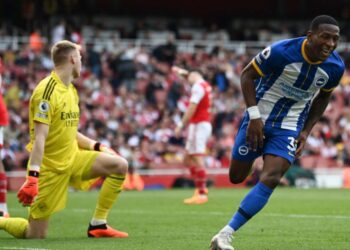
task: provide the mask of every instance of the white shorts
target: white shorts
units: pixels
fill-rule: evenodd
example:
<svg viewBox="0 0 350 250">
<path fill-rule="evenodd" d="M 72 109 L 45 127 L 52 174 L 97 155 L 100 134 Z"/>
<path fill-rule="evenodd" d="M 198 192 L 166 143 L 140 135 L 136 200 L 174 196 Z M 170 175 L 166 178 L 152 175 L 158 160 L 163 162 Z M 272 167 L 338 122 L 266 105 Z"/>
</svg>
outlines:
<svg viewBox="0 0 350 250">
<path fill-rule="evenodd" d="M 2 126 L 0 126 L 0 149 L 4 148 L 3 147 L 4 139 L 4 127 Z"/>
<path fill-rule="evenodd" d="M 197 154 L 205 154 L 206 152 L 206 145 L 211 135 L 212 131 L 212 127 L 211 123 L 207 122 L 202 122 L 198 123 L 190 123 L 188 129 L 188 133 L 186 145 L 186 149 L 188 153 L 188 154 L 192 155 Z"/>
</svg>

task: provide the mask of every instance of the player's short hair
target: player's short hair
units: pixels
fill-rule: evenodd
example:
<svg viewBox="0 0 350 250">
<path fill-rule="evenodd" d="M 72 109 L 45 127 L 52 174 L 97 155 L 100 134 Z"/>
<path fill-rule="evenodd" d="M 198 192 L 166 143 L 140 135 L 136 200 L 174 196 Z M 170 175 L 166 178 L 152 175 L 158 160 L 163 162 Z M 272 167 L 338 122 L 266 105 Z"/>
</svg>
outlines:
<svg viewBox="0 0 350 250">
<path fill-rule="evenodd" d="M 317 30 L 321 24 L 328 24 L 335 25 L 339 27 L 339 25 L 337 21 L 332 17 L 328 15 L 318 15 L 320 16 L 316 16 L 312 21 L 310 25 L 310 30 L 313 31 Z"/>
<path fill-rule="evenodd" d="M 190 67 L 187 69 L 190 73 L 194 72 L 198 73 L 203 76 L 204 74 L 203 70 L 201 68 L 197 67 Z"/>
<path fill-rule="evenodd" d="M 63 40 L 54 44 L 51 49 L 51 58 L 54 63 L 55 66 L 61 65 L 63 63 L 67 62 L 68 57 L 71 52 L 75 50 L 80 50 L 80 45 L 74 43 L 67 40 Z"/>
</svg>

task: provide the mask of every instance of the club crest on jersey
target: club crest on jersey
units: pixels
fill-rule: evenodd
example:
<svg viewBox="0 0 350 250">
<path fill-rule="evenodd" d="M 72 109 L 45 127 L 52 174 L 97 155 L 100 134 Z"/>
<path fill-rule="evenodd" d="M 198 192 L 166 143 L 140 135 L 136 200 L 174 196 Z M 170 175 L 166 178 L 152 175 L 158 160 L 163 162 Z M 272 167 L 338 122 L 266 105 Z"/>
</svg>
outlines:
<svg viewBox="0 0 350 250">
<path fill-rule="evenodd" d="M 261 54 L 264 59 L 268 59 L 271 53 L 271 47 L 266 47 L 261 53 Z"/>
<path fill-rule="evenodd" d="M 242 155 L 247 155 L 249 151 L 248 147 L 246 146 L 240 146 L 238 150 L 239 154 Z"/>
<path fill-rule="evenodd" d="M 314 83 L 316 87 L 320 87 L 319 88 L 325 85 L 326 83 L 326 79 L 322 77 L 321 77 L 317 79 L 316 79 L 315 83 Z"/>
<path fill-rule="evenodd" d="M 44 113 L 47 113 L 49 111 L 50 107 L 49 103 L 45 101 L 41 101 L 39 105 L 39 110 Z"/>
</svg>

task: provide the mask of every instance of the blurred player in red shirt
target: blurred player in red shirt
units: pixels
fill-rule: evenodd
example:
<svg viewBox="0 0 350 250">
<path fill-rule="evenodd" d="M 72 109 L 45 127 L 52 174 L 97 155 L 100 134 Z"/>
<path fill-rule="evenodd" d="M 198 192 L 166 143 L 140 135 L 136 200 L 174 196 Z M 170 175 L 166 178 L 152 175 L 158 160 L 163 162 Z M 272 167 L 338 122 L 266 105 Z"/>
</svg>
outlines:
<svg viewBox="0 0 350 250">
<path fill-rule="evenodd" d="M 206 184 L 207 176 L 203 157 L 206 153 L 206 145 L 212 131 L 211 118 L 211 93 L 212 89 L 209 83 L 204 80 L 202 74 L 197 71 L 188 71 L 175 66 L 174 65 L 173 71 L 182 76 L 186 77 L 187 81 L 191 84 L 191 92 L 190 103 L 181 121 L 177 126 L 175 130 L 175 136 L 179 137 L 183 128 L 188 124 L 188 132 L 186 144 L 186 153 L 184 162 L 190 170 L 191 176 L 194 180 L 196 189 L 192 197 L 184 200 L 184 204 L 202 204 L 208 202 L 208 192 Z"/>
<path fill-rule="evenodd" d="M 7 180 L 1 154 L 0 155 L 1 156 L 0 163 L 0 213 L 5 216 L 8 216 L 8 212 L 6 200 L 7 190 Z M 2 149 L 4 140 L 3 135 L 4 137 L 4 126 L 8 126 L 8 114 L 7 109 L 2 96 L 2 92 L 0 92 L 0 150 Z M 0 88 L 1 90 L 2 79 L 3 67 L 2 62 L 0 57 Z"/>
</svg>

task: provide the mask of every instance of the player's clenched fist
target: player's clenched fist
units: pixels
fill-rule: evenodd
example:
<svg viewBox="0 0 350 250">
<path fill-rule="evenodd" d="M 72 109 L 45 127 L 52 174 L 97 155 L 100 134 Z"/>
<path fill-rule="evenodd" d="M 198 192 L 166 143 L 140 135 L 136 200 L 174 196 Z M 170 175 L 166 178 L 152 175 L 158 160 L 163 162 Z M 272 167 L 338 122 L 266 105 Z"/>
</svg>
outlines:
<svg viewBox="0 0 350 250">
<path fill-rule="evenodd" d="M 17 194 L 18 199 L 20 203 L 24 206 L 30 206 L 34 201 L 34 200 L 38 193 L 38 179 L 39 173 L 34 171 L 29 171 L 29 174 L 25 182 L 20 189 Z"/>
</svg>

